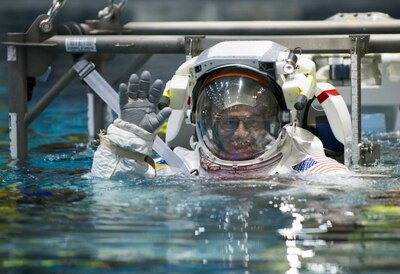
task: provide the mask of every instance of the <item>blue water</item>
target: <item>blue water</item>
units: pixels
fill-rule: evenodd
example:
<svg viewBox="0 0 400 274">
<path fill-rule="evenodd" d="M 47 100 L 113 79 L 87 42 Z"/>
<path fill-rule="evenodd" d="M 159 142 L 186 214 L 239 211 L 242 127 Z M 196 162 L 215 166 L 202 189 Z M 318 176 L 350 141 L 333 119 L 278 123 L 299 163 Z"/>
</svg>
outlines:
<svg viewBox="0 0 400 274">
<path fill-rule="evenodd" d="M 272 177 L 264 180 L 236 181 L 215 181 L 175 176 L 124 181 L 91 179 L 85 176 L 91 167 L 93 152 L 87 144 L 86 131 L 86 94 L 78 91 L 62 93 L 29 128 L 30 157 L 27 161 L 16 163 L 10 162 L 8 146 L 7 98 L 5 82 L 1 79 L 0 103 L 0 273 L 399 273 L 400 227 L 399 133 L 377 133 L 364 137 L 378 141 L 382 145 L 381 162 L 377 167 L 359 169 L 356 174 L 374 174 L 380 176 L 372 177 L 359 176 L 345 177 L 314 176 L 310 177 L 288 176 Z"/>
</svg>

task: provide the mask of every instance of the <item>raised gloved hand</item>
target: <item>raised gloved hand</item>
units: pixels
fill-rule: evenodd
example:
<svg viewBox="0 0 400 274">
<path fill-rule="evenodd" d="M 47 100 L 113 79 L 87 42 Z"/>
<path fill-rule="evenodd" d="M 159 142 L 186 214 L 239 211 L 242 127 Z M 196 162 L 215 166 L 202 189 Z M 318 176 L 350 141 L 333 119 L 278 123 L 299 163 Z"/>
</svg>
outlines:
<svg viewBox="0 0 400 274">
<path fill-rule="evenodd" d="M 151 85 L 151 75 L 148 71 L 144 71 L 139 78 L 136 74 L 131 74 L 128 85 L 122 83 L 119 87 L 120 110 L 121 110 L 120 118 L 125 121 L 132 123 L 142 128 L 151 133 L 153 133 L 167 120 L 171 113 L 172 109 L 168 107 L 166 107 L 158 111 L 157 106 L 163 91 L 163 87 L 164 85 L 162 81 L 158 79 Z"/>
</svg>

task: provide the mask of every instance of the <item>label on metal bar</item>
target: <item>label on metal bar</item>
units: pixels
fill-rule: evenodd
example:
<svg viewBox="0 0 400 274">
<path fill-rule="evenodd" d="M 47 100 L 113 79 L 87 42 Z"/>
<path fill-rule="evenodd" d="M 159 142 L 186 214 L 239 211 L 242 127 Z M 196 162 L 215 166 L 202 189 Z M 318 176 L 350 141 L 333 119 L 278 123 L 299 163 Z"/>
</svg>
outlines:
<svg viewBox="0 0 400 274">
<path fill-rule="evenodd" d="M 16 47 L 12 45 L 8 45 L 10 46 L 7 46 L 7 61 L 15 61 L 17 60 Z"/>
<path fill-rule="evenodd" d="M 65 43 L 65 47 L 67 52 L 95 52 L 97 51 L 96 46 L 96 38 L 66 38 Z"/>
<path fill-rule="evenodd" d="M 11 157 L 12 159 L 16 159 L 18 157 L 17 148 L 18 144 L 17 139 L 17 114 L 15 113 L 9 113 L 9 126 L 10 146 L 10 151 Z"/>
</svg>

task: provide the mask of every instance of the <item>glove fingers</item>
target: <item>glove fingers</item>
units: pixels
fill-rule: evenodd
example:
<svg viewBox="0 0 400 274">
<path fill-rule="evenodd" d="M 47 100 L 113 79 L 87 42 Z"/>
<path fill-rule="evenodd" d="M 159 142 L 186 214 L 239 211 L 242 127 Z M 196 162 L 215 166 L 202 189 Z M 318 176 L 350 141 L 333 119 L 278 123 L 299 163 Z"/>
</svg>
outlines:
<svg viewBox="0 0 400 274">
<path fill-rule="evenodd" d="M 122 107 L 128 103 L 128 89 L 126 85 L 127 84 L 121 83 L 118 90 L 119 94 L 119 102 L 121 110 L 122 108 Z"/>
<path fill-rule="evenodd" d="M 150 72 L 146 71 L 144 71 L 141 75 L 139 82 L 138 93 L 138 98 L 144 99 L 148 97 L 149 87 L 150 89 L 151 76 Z"/>
<path fill-rule="evenodd" d="M 157 79 L 153 84 L 150 89 L 149 95 L 148 98 L 149 102 L 156 104 L 158 103 L 163 92 L 163 82 L 159 79 Z"/>
<path fill-rule="evenodd" d="M 161 110 L 160 111 L 156 116 L 156 118 L 158 122 L 157 128 L 159 128 L 169 117 L 172 111 L 172 109 L 168 107 L 166 107 Z"/>
<path fill-rule="evenodd" d="M 135 100 L 138 98 L 139 80 L 138 76 L 136 74 L 132 74 L 129 79 L 128 85 L 129 97 Z"/>
<path fill-rule="evenodd" d="M 167 107 L 163 109 L 158 113 L 158 114 L 148 119 L 142 121 L 140 125 L 141 127 L 149 132 L 154 133 L 157 129 L 161 127 L 161 126 L 167 119 L 170 115 L 172 111 L 172 109 L 168 107 Z"/>
</svg>

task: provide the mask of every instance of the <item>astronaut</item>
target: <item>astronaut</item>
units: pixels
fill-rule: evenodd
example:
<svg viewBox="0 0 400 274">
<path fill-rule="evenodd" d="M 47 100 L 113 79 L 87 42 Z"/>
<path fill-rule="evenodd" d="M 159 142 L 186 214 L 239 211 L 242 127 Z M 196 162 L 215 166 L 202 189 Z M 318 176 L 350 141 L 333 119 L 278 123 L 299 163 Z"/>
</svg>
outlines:
<svg viewBox="0 0 400 274">
<path fill-rule="evenodd" d="M 121 84 L 119 90 L 121 114 L 108 128 L 106 133 L 100 134 L 100 144 L 93 159 L 92 174 L 99 177 L 109 178 L 129 176 L 169 174 L 179 172 L 218 178 L 262 178 L 272 174 L 303 173 L 346 174 L 350 172 L 346 166 L 331 157 L 327 157 L 327 152 L 333 152 L 330 143 L 340 144 L 335 149 L 343 154 L 344 148 L 351 136 L 351 126 L 350 117 L 347 107 L 339 93 L 331 84 L 315 82 L 315 64 L 301 54 L 301 49 L 297 48 L 292 51 L 282 45 L 269 41 L 231 41 L 217 44 L 181 65 L 164 89 L 161 79 L 151 83 L 151 76 L 149 72 L 143 72 L 140 78 L 133 73 L 127 84 Z M 181 161 L 181 167 L 168 167 L 169 159 L 152 158 L 152 147 L 158 130 L 168 118 L 166 143 L 174 147 L 174 153 Z M 318 109 L 313 105 L 319 105 L 326 122 L 321 126 L 317 123 Z M 317 135 L 325 136 L 323 141 Z M 331 133 L 327 139 L 327 130 Z"/>
</svg>

